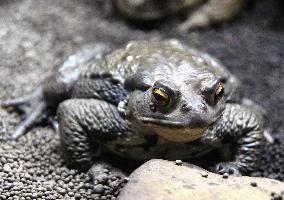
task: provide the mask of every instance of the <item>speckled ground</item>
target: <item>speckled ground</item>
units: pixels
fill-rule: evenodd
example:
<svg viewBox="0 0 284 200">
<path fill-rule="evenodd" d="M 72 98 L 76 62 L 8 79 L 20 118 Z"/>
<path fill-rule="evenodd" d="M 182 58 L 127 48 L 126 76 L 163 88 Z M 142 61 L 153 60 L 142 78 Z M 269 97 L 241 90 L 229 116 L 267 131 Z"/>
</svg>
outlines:
<svg viewBox="0 0 284 200">
<path fill-rule="evenodd" d="M 284 125 L 283 121 L 284 107 L 284 14 L 284 6 L 281 0 L 260 0 L 249 6 L 243 13 L 239 19 L 230 24 L 202 31 L 196 31 L 186 34 L 178 33 L 175 28 L 180 19 L 176 18 L 165 23 L 161 22 L 156 29 L 141 30 L 128 24 L 114 11 L 110 0 L 58 0 L 0 0 L 0 99 L 2 100 L 26 94 L 38 85 L 56 66 L 60 65 L 67 56 L 77 51 L 85 44 L 99 42 L 106 42 L 115 47 L 125 44 L 129 40 L 154 38 L 177 38 L 190 45 L 206 51 L 221 59 L 228 68 L 242 80 L 245 90 L 245 96 L 253 100 L 265 108 L 267 112 L 267 126 L 275 139 L 274 144 L 266 144 L 261 164 L 258 169 L 253 175 L 269 177 L 284 181 Z M 66 168 L 60 157 L 58 135 L 49 127 L 39 127 L 34 129 L 17 141 L 10 141 L 9 135 L 21 118 L 18 114 L 0 108 L 0 199 L 41 199 L 73 199 L 114 199 L 118 191 L 117 187 L 120 182 L 119 178 L 112 175 L 110 170 L 104 169 L 93 184 L 87 174 Z"/>
</svg>

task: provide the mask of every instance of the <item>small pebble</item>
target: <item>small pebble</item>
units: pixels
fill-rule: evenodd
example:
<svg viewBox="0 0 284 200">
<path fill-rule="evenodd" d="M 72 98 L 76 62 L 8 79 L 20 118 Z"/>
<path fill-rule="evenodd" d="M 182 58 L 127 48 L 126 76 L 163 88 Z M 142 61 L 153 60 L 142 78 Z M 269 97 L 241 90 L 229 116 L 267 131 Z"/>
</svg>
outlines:
<svg viewBox="0 0 284 200">
<path fill-rule="evenodd" d="M 276 193 L 275 192 L 271 192 L 271 196 L 274 196 Z"/>
<path fill-rule="evenodd" d="M 3 168 L 4 171 L 6 172 L 10 172 L 11 170 L 10 166 L 8 165 L 10 164 L 5 164 Z"/>
<path fill-rule="evenodd" d="M 283 196 L 282 196 L 279 194 L 274 194 L 271 199 L 272 200 L 283 200 Z"/>
<path fill-rule="evenodd" d="M 257 183 L 255 182 L 251 182 L 251 186 L 256 187 L 257 187 Z"/>
<path fill-rule="evenodd" d="M 225 173 L 221 176 L 225 179 L 227 179 L 229 177 L 228 173 Z"/>
<path fill-rule="evenodd" d="M 205 178 L 209 177 L 208 176 L 208 173 L 206 172 L 201 172 L 201 176 Z"/>
<path fill-rule="evenodd" d="M 271 197 L 272 195 L 271 200 L 283 200 L 283 196 L 284 192 L 283 190 L 280 194 L 278 194 L 275 192 L 271 192 Z"/>
<path fill-rule="evenodd" d="M 175 161 L 176 165 L 181 166 L 182 164 L 182 160 L 177 160 Z"/>
<path fill-rule="evenodd" d="M 123 182 L 129 182 L 130 178 L 126 177 L 123 179 Z"/>
</svg>

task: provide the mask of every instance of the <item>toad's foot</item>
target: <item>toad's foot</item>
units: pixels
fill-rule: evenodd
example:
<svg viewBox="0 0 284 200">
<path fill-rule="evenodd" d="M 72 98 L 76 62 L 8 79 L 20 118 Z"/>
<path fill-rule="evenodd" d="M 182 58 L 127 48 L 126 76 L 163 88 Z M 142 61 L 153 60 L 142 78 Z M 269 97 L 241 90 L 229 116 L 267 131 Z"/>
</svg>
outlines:
<svg viewBox="0 0 284 200">
<path fill-rule="evenodd" d="M 192 29 L 199 28 L 203 28 L 211 25 L 229 21 L 232 20 L 238 15 L 242 8 L 244 3 L 244 0 L 210 0 L 210 1 L 193 12 L 184 23 L 181 24 L 178 28 L 181 32 L 185 32 Z"/>
<path fill-rule="evenodd" d="M 118 168 L 115 167 L 109 164 L 108 162 L 104 161 L 97 161 L 93 163 L 92 167 L 88 170 L 88 174 L 95 178 L 99 177 L 106 174 L 110 177 L 120 177 L 118 178 L 123 179 L 127 177 L 126 173 L 125 173 Z"/>
<path fill-rule="evenodd" d="M 124 172 L 117 168 L 111 165 L 104 161 L 98 161 L 93 164 L 91 168 L 89 169 L 88 174 L 92 180 L 95 186 L 94 187 L 95 192 L 101 188 L 97 185 L 103 184 L 101 185 L 109 184 L 109 189 L 114 191 L 118 191 L 127 183 L 128 179 L 127 175 Z"/>
<path fill-rule="evenodd" d="M 41 122 L 43 119 L 47 118 L 49 114 L 49 109 L 48 111 L 47 106 L 42 97 L 42 89 L 40 88 L 29 95 L 8 100 L 1 102 L 1 106 L 7 108 L 13 108 L 22 113 L 23 113 L 23 120 L 12 134 L 12 138 L 15 139 L 19 138 L 19 137 L 25 133 L 37 123 Z"/>
</svg>

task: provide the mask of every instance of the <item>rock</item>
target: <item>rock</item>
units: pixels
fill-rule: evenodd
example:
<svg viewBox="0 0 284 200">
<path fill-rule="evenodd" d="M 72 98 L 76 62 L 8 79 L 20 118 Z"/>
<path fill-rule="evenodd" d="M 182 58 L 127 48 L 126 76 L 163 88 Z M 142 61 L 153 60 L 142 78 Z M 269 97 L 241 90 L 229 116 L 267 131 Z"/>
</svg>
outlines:
<svg viewBox="0 0 284 200">
<path fill-rule="evenodd" d="M 130 175 L 128 184 L 123 188 L 118 198 L 120 200 L 131 200 L 135 199 L 144 200 L 186 200 L 190 199 L 199 200 L 211 199 L 218 200 L 244 200 L 251 199 L 266 200 L 272 198 L 272 193 L 284 196 L 283 195 L 284 187 L 284 183 L 274 180 L 266 178 L 250 177 L 243 176 L 241 177 L 236 177 L 230 176 L 225 179 L 220 175 L 212 173 L 193 165 L 183 163 L 183 165 L 179 166 L 174 162 L 156 159 L 147 162 L 137 169 Z M 206 178 L 203 174 L 207 174 Z"/>
</svg>

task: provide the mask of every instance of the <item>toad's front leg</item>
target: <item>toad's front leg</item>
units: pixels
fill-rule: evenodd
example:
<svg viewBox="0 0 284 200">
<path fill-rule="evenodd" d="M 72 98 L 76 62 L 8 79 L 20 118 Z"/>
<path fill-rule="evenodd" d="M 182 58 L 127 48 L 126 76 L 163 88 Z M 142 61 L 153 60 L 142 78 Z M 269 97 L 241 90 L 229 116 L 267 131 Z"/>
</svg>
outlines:
<svg viewBox="0 0 284 200">
<path fill-rule="evenodd" d="M 261 114 L 256 112 L 256 111 L 245 106 L 240 105 L 236 104 L 227 104 L 223 115 L 215 125 L 205 135 L 203 139 L 202 137 L 203 142 L 215 145 L 219 145 L 230 144 L 233 150 L 233 160 L 229 162 L 218 163 L 215 168 L 215 171 L 221 174 L 226 173 L 236 175 L 246 174 L 252 171 L 256 168 L 260 158 L 262 150 L 264 140 L 263 131 L 263 123 Z"/>
<path fill-rule="evenodd" d="M 96 58 L 100 57 L 110 51 L 109 47 L 100 43 L 98 44 L 83 47 L 82 50 L 68 57 L 68 59 L 59 67 L 58 71 L 55 71 L 49 76 L 44 80 L 40 86 L 30 94 L 20 97 L 14 99 L 10 99 L 3 101 L 0 100 L 0 106 L 7 108 L 14 108 L 19 111 L 23 113 L 23 121 L 18 125 L 16 129 L 12 134 L 12 138 L 16 139 L 25 133 L 37 123 L 44 121 L 44 119 L 49 119 L 56 124 L 56 122 L 54 119 L 54 114 L 59 103 L 71 97 L 72 92 L 74 84 L 77 82 L 82 71 L 84 71 L 87 66 L 87 62 L 95 62 Z"/>
<path fill-rule="evenodd" d="M 94 158 L 100 154 L 100 148 L 102 143 L 117 139 L 118 137 L 122 137 L 123 133 L 127 133 L 128 127 L 126 121 L 122 119 L 118 112 L 116 107 L 106 102 L 94 99 L 70 99 L 60 104 L 57 112 L 59 123 L 60 140 L 64 159 L 69 166 L 77 168 L 81 170 L 86 170 L 90 168 Z"/>
</svg>

